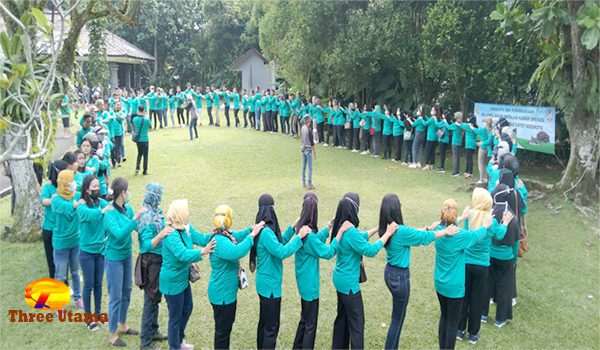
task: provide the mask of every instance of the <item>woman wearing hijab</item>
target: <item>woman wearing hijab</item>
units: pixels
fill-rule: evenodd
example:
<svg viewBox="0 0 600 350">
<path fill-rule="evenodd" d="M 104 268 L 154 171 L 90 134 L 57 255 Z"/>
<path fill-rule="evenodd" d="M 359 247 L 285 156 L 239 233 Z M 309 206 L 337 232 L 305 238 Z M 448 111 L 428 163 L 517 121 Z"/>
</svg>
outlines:
<svg viewBox="0 0 600 350">
<path fill-rule="evenodd" d="M 71 270 L 73 297 L 76 307 L 80 309 L 83 308 L 80 291 L 79 264 L 79 220 L 76 212 L 79 202 L 74 200 L 75 190 L 75 184 L 73 171 L 65 169 L 58 173 L 57 182 L 57 192 L 52 196 L 51 203 L 51 209 L 54 214 L 54 224 L 52 237 L 53 253 L 53 257 L 55 265 L 55 279 L 65 282 L 67 281 L 67 273 Z"/>
<path fill-rule="evenodd" d="M 465 295 L 458 328 L 457 339 L 464 340 L 468 329 L 468 339 L 471 344 L 476 344 L 480 337 L 479 333 L 482 315 L 486 304 L 488 295 L 487 290 L 489 275 L 490 256 L 491 236 L 479 241 L 465 249 Z M 492 210 L 493 200 L 488 191 L 482 188 L 475 188 L 473 192 L 471 206 L 466 208 L 463 214 L 465 230 L 475 230 L 483 226 L 490 226 L 489 233 L 496 239 L 503 239 L 506 232 L 506 226 L 502 225 L 498 219 L 492 217 Z"/>
<path fill-rule="evenodd" d="M 457 335 L 459 318 L 465 291 L 465 249 L 490 235 L 489 226 L 483 226 L 474 231 L 462 230 L 457 229 L 455 225 L 457 220 L 457 202 L 453 199 L 447 199 L 442 206 L 440 222 L 433 230 L 437 230 L 450 227 L 451 232 L 459 230 L 455 235 L 441 238 L 435 241 L 436 254 L 434 276 L 434 283 L 441 311 L 438 332 L 440 349 L 454 349 Z M 503 217 L 503 224 L 512 218 L 507 215 Z"/>
<path fill-rule="evenodd" d="M 158 318 L 159 312 L 159 304 L 162 298 L 159 288 L 159 275 L 162 264 L 162 241 L 165 237 L 165 233 L 160 234 L 166 228 L 164 215 L 160 206 L 163 192 L 162 186 L 157 183 L 150 183 L 145 186 L 145 192 L 142 205 L 144 210 L 140 216 L 139 222 L 137 226 L 142 280 L 142 288 L 144 292 L 144 301 L 141 322 L 140 340 L 142 349 L 150 349 L 153 341 L 163 341 L 168 338 L 159 332 Z"/>
<path fill-rule="evenodd" d="M 254 242 L 254 238 L 263 227 L 265 222 L 260 222 L 254 225 L 235 232 L 231 230 L 233 223 L 233 211 L 228 205 L 220 205 L 215 210 L 213 218 L 213 235 L 216 245 L 214 252 L 210 256 L 211 272 L 208 287 L 208 297 L 212 306 L 215 324 L 214 343 L 213 349 L 229 349 L 231 331 L 236 315 L 238 289 L 243 288 L 240 281 L 242 270 L 239 263 L 239 259 L 248 254 Z"/>
<path fill-rule="evenodd" d="M 283 269 L 282 260 L 294 254 L 302 245 L 302 239 L 307 235 L 307 230 L 303 230 L 297 235 L 293 235 L 294 231 L 288 232 L 286 236 L 282 236 L 274 206 L 274 198 L 268 194 L 264 194 L 259 197 L 256 223 L 264 222 L 264 226 L 255 238 L 255 242 L 250 251 L 250 268 L 252 272 L 256 271 L 256 288 L 260 301 L 260 310 L 257 331 L 257 349 L 275 349 L 279 327 L 281 300 L 282 294 L 281 290 Z"/>
<path fill-rule="evenodd" d="M 505 235 L 503 239 L 493 239 L 490 252 L 490 280 L 491 282 L 489 294 L 493 296 L 496 304 L 496 312 L 495 325 L 499 328 L 504 327 L 512 318 L 512 300 L 515 290 L 515 265 L 518 249 L 518 244 L 520 228 L 519 217 L 519 211 L 516 206 L 522 206 L 522 201 L 520 196 L 511 185 L 514 186 L 514 179 L 510 170 L 504 170 L 501 174 L 501 178 L 500 183 L 492 193 L 494 204 L 492 215 L 496 218 L 507 212 L 512 213 L 515 217 L 509 224 Z M 483 312 L 487 317 L 487 311 Z"/>
<path fill-rule="evenodd" d="M 55 278 L 55 267 L 53 255 L 53 250 L 54 251 L 52 243 L 53 231 L 55 223 L 55 215 L 52 210 L 51 204 L 53 196 L 56 194 L 58 184 L 57 180 L 59 172 L 67 168 L 67 163 L 61 160 L 58 160 L 51 163 L 48 172 L 48 182 L 43 185 L 40 191 L 40 200 L 44 209 L 44 218 L 42 224 L 42 234 L 46 259 L 50 278 Z"/>
<path fill-rule="evenodd" d="M 338 244 L 336 265 L 333 271 L 332 279 L 337 292 L 337 314 L 334 324 L 332 344 L 332 349 L 347 349 L 350 345 L 352 349 L 364 349 L 364 308 L 359 283 L 361 279 L 362 260 L 363 256 L 373 257 L 379 252 L 388 240 L 395 233 L 392 226 L 374 244 L 368 241 L 369 233 L 358 230 L 359 221 L 358 214 L 360 201 L 357 193 L 348 193 L 339 201 L 332 228 L 331 237 L 337 234 L 344 225 L 352 225 L 344 233 L 344 237 Z"/>
<path fill-rule="evenodd" d="M 159 275 L 159 290 L 166 298 L 168 310 L 168 337 L 169 349 L 193 350 L 193 345 L 184 342 L 186 326 L 193 309 L 193 303 L 190 282 L 190 272 L 193 268 L 192 263 L 197 262 L 213 251 L 215 244 L 211 234 L 204 234 L 197 231 L 189 222 L 189 210 L 188 201 L 184 199 L 172 201 L 167 212 L 167 229 L 160 231 L 163 236 L 162 256 L 163 260 Z M 194 249 L 192 245 L 199 245 L 205 247 L 201 249 Z"/>
<path fill-rule="evenodd" d="M 101 311 L 102 287 L 102 283 L 104 272 L 104 259 L 103 252 L 105 237 L 104 229 L 102 224 L 103 218 L 102 209 L 108 204 L 104 199 L 100 198 L 100 185 L 98 179 L 93 175 L 88 175 L 84 180 L 81 189 L 81 198 L 76 210 L 79 220 L 80 252 L 79 259 L 83 274 L 84 285 L 83 288 L 83 302 L 85 313 L 91 313 L 91 295 L 93 290 L 94 298 L 95 314 L 99 315 Z M 92 322 L 86 325 L 90 331 L 94 331 L 98 329 L 98 323 Z"/>
<path fill-rule="evenodd" d="M 395 232 L 385 245 L 387 256 L 387 263 L 384 274 L 385 283 L 392 295 L 393 302 L 392 315 L 384 349 L 397 349 L 410 295 L 410 274 L 409 270 L 411 250 L 411 246 L 428 245 L 436 239 L 451 233 L 446 229 L 435 231 L 420 230 L 404 225 L 400 200 L 396 194 L 387 194 L 381 202 L 378 231 L 380 238 L 384 235 L 388 227 L 395 228 Z"/>
<path fill-rule="evenodd" d="M 293 345 L 293 349 L 313 349 L 315 341 L 318 320 L 320 288 L 320 259 L 331 259 L 336 253 L 337 245 L 343 234 L 342 230 L 331 241 L 329 245 L 325 243 L 329 235 L 329 227 L 318 228 L 318 199 L 315 193 L 307 192 L 304 197 L 300 217 L 294 226 L 288 227 L 287 231 L 291 230 L 298 234 L 304 229 L 310 232 L 303 240 L 303 246 L 295 253 L 295 265 L 296 283 L 301 299 L 301 317 L 297 329 Z"/>
</svg>

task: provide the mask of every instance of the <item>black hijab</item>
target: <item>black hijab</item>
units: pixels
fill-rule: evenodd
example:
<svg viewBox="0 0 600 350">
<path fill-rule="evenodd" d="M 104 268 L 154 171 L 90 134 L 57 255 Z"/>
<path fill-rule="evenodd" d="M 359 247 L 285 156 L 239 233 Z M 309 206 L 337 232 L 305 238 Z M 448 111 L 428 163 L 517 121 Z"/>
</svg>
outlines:
<svg viewBox="0 0 600 350">
<path fill-rule="evenodd" d="M 492 214 L 496 221 L 501 223 L 503 214 L 505 211 L 509 211 L 515 215 L 515 216 L 508 225 L 506 234 L 502 240 L 493 239 L 493 244 L 497 246 L 500 245 L 512 246 L 518 238 L 519 232 L 519 222 L 515 212 L 515 197 L 514 190 L 505 184 L 499 183 L 492 193 L 493 203 Z"/>
<path fill-rule="evenodd" d="M 263 194 L 259 197 L 258 204 L 258 210 L 255 222 L 257 224 L 262 221 L 264 221 L 265 225 L 264 227 L 269 227 L 275 234 L 279 242 L 281 242 L 281 232 L 274 206 L 274 198 L 269 194 Z M 249 260 L 250 269 L 253 273 L 256 269 L 256 257 L 257 243 L 262 230 L 255 236 L 253 245 L 250 252 L 250 262 Z"/>
<path fill-rule="evenodd" d="M 519 172 L 519 163 L 517 157 L 515 156 L 511 153 L 508 153 L 503 156 L 501 161 L 499 165 L 499 168 L 507 169 L 511 171 L 512 172 L 514 177 L 518 176 Z"/>
<path fill-rule="evenodd" d="M 387 194 L 383 197 L 380 209 L 378 232 L 380 237 L 384 235 L 387 229 L 387 225 L 393 222 L 397 223 L 399 225 L 403 225 L 403 218 L 401 210 L 401 204 L 399 198 L 396 194 L 391 193 Z M 386 244 L 389 243 L 389 239 Z"/>
<path fill-rule="evenodd" d="M 503 184 L 514 190 L 515 186 L 515 182 L 513 173 L 511 169 L 507 169 L 503 168 L 500 172 L 500 176 L 499 181 L 500 184 Z"/>
<path fill-rule="evenodd" d="M 304 197 L 301 213 L 298 221 L 295 226 L 295 231 L 297 234 L 304 225 L 309 226 L 313 232 L 318 231 L 318 198 L 316 194 L 312 192 L 307 192 Z"/>
<path fill-rule="evenodd" d="M 350 196 L 344 196 L 339 202 L 337 208 L 335 217 L 333 223 L 331 234 L 332 239 L 336 236 L 338 231 L 344 222 L 348 221 L 358 228 L 359 222 L 358 214 L 359 208 L 359 204 Z"/>
</svg>

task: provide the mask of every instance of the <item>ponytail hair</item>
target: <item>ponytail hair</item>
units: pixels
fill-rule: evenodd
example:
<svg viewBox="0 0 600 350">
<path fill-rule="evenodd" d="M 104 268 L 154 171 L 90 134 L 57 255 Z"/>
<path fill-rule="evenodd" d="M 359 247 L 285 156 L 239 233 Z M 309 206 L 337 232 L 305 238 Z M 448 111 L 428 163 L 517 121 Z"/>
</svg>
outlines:
<svg viewBox="0 0 600 350">
<path fill-rule="evenodd" d="M 232 226 L 233 222 L 232 215 L 233 217 L 233 210 L 227 205 L 219 205 L 215 210 L 212 222 L 214 227 L 214 231 L 229 231 Z"/>
<path fill-rule="evenodd" d="M 453 199 L 448 199 L 443 202 L 441 211 L 441 215 L 440 220 L 442 225 L 447 226 L 455 224 L 458 216 L 457 209 L 457 202 Z"/>
</svg>

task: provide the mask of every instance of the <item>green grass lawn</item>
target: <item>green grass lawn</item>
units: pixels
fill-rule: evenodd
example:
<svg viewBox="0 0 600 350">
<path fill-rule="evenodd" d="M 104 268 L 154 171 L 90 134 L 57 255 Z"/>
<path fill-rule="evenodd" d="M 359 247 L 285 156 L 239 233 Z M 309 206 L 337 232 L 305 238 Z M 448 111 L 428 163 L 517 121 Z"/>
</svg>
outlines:
<svg viewBox="0 0 600 350">
<path fill-rule="evenodd" d="M 124 176 L 129 179 L 133 206 L 139 207 L 145 183 L 155 181 L 165 186 L 164 207 L 175 198 L 188 198 L 191 204 L 192 224 L 201 229 L 209 229 L 213 210 L 218 204 L 227 203 L 234 209 L 234 226 L 238 228 L 252 223 L 257 209 L 257 197 L 265 191 L 274 196 L 281 225 L 292 223 L 299 215 L 303 191 L 301 186 L 299 142 L 293 138 L 244 130 L 201 127 L 199 141 L 189 142 L 186 129 L 171 129 L 150 133 L 150 176 L 133 176 L 135 151 L 131 142 L 126 143 L 128 160 L 123 167 L 113 172 L 112 176 Z M 528 218 L 531 251 L 518 263 L 519 302 L 514 311 L 514 321 L 500 331 L 491 325 L 483 325 L 479 348 L 566 349 L 598 349 L 600 345 L 600 273 L 598 235 L 581 220 L 572 206 L 551 195 L 543 201 L 531 202 Z M 370 228 L 377 224 L 380 199 L 388 192 L 396 192 L 402 200 L 405 223 L 419 227 L 436 220 L 443 200 L 450 197 L 457 199 L 462 208 L 471 199 L 465 179 L 416 170 L 342 150 L 320 147 L 315 165 L 314 181 L 320 201 L 319 213 L 322 226 L 332 217 L 339 198 L 347 191 L 359 191 L 361 198 L 361 227 Z M 108 349 L 106 327 L 95 333 L 88 332 L 82 324 L 9 324 L 7 314 L 9 308 L 27 308 L 23 300 L 23 288 L 29 281 L 45 276 L 47 270 L 41 241 L 33 244 L 11 244 L 0 241 L 0 349 Z M 411 271 L 411 297 L 401 339 L 401 348 L 432 349 L 437 347 L 437 327 L 439 308 L 433 285 L 434 247 L 413 248 Z M 377 257 L 365 259 L 369 281 L 362 285 L 366 314 L 365 340 L 367 348 L 382 348 L 391 316 L 391 297 L 382 280 L 386 254 L 382 251 Z M 187 331 L 188 341 L 198 348 L 211 348 L 214 324 L 206 293 L 209 267 L 205 260 L 201 265 L 203 278 L 193 285 L 194 309 Z M 237 317 L 232 336 L 232 348 L 254 348 L 258 311 L 258 300 L 254 286 L 254 275 L 250 274 L 250 288 L 239 292 Z M 293 257 L 285 260 L 281 326 L 278 344 L 282 349 L 291 347 L 300 312 L 300 303 L 296 288 Z M 321 296 L 317 348 L 330 348 L 333 322 L 336 310 L 336 294 L 331 282 L 331 272 L 334 261 L 323 261 L 321 266 Z M 143 294 L 134 286 L 128 324 L 139 330 Z M 0 201 L 0 223 L 9 223 L 7 198 Z M 166 302 L 161 304 L 160 325 L 166 334 Z M 547 200 L 563 208 L 556 215 L 544 207 Z M 128 349 L 139 348 L 139 339 L 127 337 Z M 108 301 L 104 284 L 103 311 Z M 471 348 L 467 343 L 458 343 L 457 348 Z M 248 260 L 246 256 L 242 261 L 247 268 Z M 139 247 L 135 239 L 134 252 Z"/>
</svg>

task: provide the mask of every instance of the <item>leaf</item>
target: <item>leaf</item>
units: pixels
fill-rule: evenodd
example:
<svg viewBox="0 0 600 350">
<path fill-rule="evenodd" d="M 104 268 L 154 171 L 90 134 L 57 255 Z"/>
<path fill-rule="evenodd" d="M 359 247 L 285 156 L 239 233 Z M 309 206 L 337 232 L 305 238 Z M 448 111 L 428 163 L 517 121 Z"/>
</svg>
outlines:
<svg viewBox="0 0 600 350">
<path fill-rule="evenodd" d="M 591 50 L 593 50 L 598 44 L 599 39 L 600 41 L 600 30 L 596 27 L 585 30 L 581 38 L 582 43 L 586 49 Z"/>
<path fill-rule="evenodd" d="M 47 34 L 51 32 L 52 28 L 47 18 L 43 12 L 43 11 L 38 8 L 33 8 L 31 9 L 31 13 L 35 19 L 37 23 L 44 31 Z"/>
</svg>

